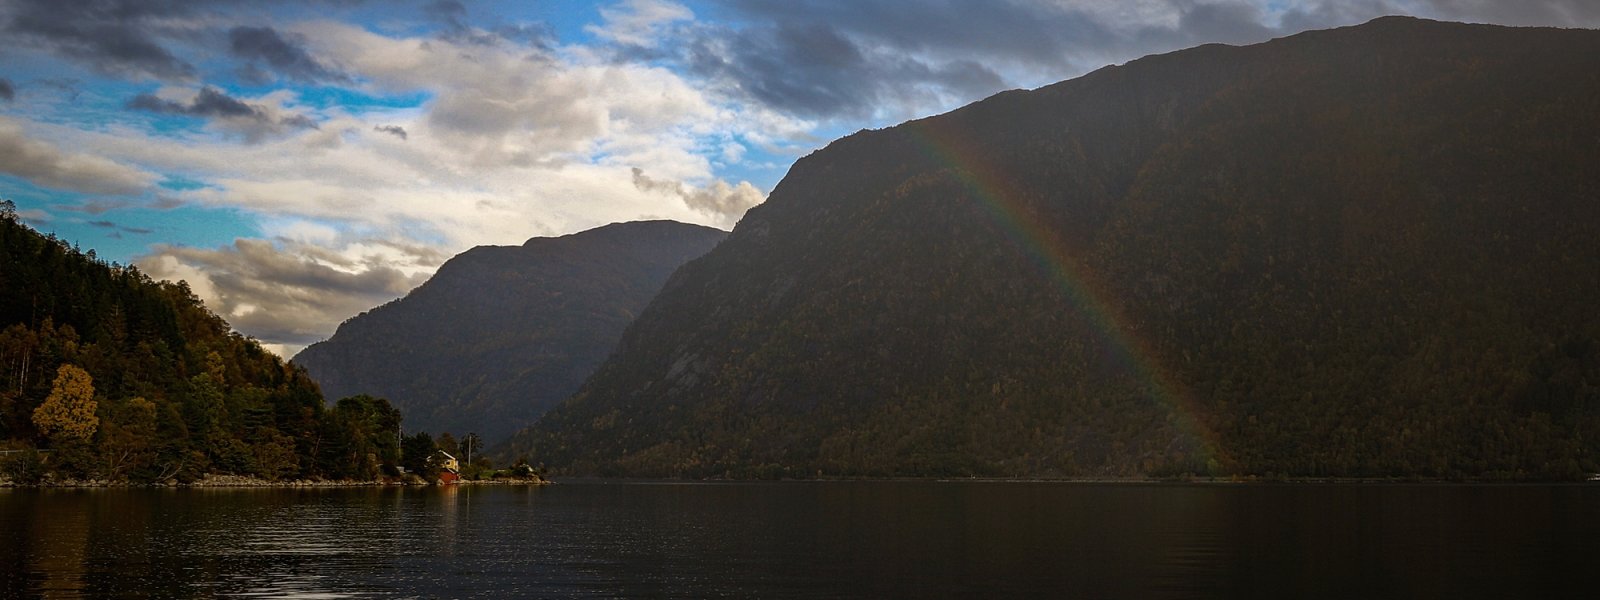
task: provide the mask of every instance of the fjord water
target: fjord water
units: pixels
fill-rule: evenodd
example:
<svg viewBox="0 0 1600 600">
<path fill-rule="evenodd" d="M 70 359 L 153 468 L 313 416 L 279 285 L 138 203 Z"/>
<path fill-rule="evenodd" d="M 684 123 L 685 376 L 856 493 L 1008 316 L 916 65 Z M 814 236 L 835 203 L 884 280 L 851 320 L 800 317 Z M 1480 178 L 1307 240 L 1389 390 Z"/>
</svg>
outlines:
<svg viewBox="0 0 1600 600">
<path fill-rule="evenodd" d="M 569 482 L 545 487 L 469 487 L 436 489 L 0 490 L 0 597 L 858 597 L 1081 597 L 1085 598 L 1260 597 L 1549 597 L 1581 592 L 1600 569 L 1600 485 L 1177 485 L 964 482 L 668 483 Z"/>
</svg>

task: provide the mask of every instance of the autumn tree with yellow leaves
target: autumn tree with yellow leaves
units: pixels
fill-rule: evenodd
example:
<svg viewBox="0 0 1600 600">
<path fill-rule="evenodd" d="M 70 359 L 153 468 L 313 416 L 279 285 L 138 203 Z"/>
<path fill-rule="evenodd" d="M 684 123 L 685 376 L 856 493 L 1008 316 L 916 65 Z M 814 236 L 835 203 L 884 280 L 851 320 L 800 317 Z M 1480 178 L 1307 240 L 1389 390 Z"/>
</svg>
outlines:
<svg viewBox="0 0 1600 600">
<path fill-rule="evenodd" d="M 59 368 L 50 393 L 42 404 L 33 412 L 32 421 L 39 431 L 54 441 L 78 440 L 87 441 L 91 439 L 99 425 L 92 378 L 84 369 L 65 363 Z"/>
</svg>

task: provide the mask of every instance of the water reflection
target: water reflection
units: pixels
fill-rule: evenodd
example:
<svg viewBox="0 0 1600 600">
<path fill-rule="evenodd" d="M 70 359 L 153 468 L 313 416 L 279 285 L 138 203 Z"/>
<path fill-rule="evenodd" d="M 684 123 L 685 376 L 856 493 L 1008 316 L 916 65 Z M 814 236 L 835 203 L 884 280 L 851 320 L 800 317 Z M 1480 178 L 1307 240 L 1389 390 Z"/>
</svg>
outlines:
<svg viewBox="0 0 1600 600">
<path fill-rule="evenodd" d="M 46 598 L 80 598 L 85 586 L 83 578 L 85 570 L 90 528 L 88 512 L 51 503 L 37 503 L 31 520 L 41 542 L 30 559 L 32 570 L 42 576 L 36 588 Z"/>
<path fill-rule="evenodd" d="M 0 597 L 555 597 L 816 597 L 1398 597 L 1559 595 L 1600 567 L 1600 486 L 1177 486 L 900 482 L 757 484 L 627 484 L 578 482 L 543 488 L 0 491 L 0 574 Z"/>
</svg>

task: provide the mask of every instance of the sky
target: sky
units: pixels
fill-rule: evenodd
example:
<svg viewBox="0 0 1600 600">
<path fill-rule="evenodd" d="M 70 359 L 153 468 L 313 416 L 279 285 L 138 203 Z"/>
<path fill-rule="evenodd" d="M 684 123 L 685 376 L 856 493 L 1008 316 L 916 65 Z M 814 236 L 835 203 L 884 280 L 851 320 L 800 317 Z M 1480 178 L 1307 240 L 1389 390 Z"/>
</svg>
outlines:
<svg viewBox="0 0 1600 600">
<path fill-rule="evenodd" d="M 1351 25 L 1390 14 L 1512 25 L 1600 27 L 1600 0 L 836 0 L 692 1 L 446 0 L 0 0 L 0 196 L 14 201 L 23 220 L 110 261 L 134 265 L 156 279 L 183 280 L 215 312 L 283 357 L 331 335 L 340 322 L 419 286 L 448 258 L 473 246 L 519 244 L 530 237 L 563 235 L 619 221 L 669 219 L 730 229 L 777 184 L 793 161 L 841 136 L 950 110 L 1007 89 L 1038 87 L 1146 55 L 1214 42 L 1246 45 L 1310 29 Z"/>
</svg>

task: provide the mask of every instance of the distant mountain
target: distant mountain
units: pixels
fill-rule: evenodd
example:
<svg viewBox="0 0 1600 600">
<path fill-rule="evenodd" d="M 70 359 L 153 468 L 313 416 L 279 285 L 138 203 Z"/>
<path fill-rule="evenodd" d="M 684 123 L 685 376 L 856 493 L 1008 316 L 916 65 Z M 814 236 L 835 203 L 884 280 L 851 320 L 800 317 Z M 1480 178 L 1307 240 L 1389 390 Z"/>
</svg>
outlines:
<svg viewBox="0 0 1600 600">
<path fill-rule="evenodd" d="M 717 249 L 679 270 L 624 336 L 620 348 L 577 393 L 509 446 L 561 472 L 664 476 L 1241 474 L 1568 477 L 1600 466 L 1600 31 L 1489 27 L 1387 17 L 1356 27 L 1306 33 L 1247 47 L 1211 45 L 1145 58 L 1041 89 L 1003 93 L 951 113 L 844 138 L 803 159 Z"/>
<path fill-rule="evenodd" d="M 460 435 L 476 431 L 488 444 L 500 441 L 573 393 L 614 348 L 622 332 L 676 268 L 713 248 L 727 233 L 711 228 L 668 221 L 620 223 L 557 238 L 532 238 L 521 246 L 485 246 L 473 248 L 447 261 L 430 280 L 402 298 L 345 321 L 330 339 L 310 346 L 293 358 L 333 397 L 366 393 L 388 399 L 406 413 L 406 429 Z"/>
</svg>

